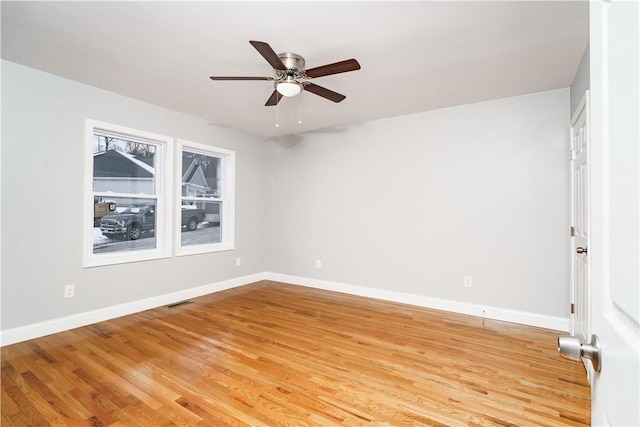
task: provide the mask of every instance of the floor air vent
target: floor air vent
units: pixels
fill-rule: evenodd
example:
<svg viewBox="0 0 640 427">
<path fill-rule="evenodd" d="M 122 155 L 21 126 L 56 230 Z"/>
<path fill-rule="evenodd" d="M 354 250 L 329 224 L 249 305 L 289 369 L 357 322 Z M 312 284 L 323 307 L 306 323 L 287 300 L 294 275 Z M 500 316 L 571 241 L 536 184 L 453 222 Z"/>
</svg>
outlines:
<svg viewBox="0 0 640 427">
<path fill-rule="evenodd" d="M 190 304 L 192 304 L 192 301 L 188 300 L 184 300 L 186 301 L 182 301 L 167 305 L 166 304 L 166 308 L 174 308 L 185 305 Z"/>
</svg>

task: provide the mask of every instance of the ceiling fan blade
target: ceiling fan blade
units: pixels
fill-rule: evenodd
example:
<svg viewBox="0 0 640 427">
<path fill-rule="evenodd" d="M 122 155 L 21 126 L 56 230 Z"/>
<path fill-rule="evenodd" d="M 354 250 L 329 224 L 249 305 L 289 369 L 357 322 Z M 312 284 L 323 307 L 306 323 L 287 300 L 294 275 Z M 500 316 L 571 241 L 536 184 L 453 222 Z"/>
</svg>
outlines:
<svg viewBox="0 0 640 427">
<path fill-rule="evenodd" d="M 281 100 L 283 96 L 276 90 L 274 90 L 270 97 L 265 104 L 265 106 L 273 106 L 277 105 L 280 100 Z"/>
<path fill-rule="evenodd" d="M 305 73 L 308 77 L 313 78 L 329 75 L 352 71 L 359 70 L 361 67 L 357 60 L 353 59 L 346 60 L 318 67 L 313 68 L 305 71 Z"/>
<path fill-rule="evenodd" d="M 225 76 L 210 76 L 210 79 L 216 81 L 240 81 L 261 80 L 265 80 L 269 81 L 275 79 L 272 77 L 245 77 Z"/>
<path fill-rule="evenodd" d="M 281 70 L 287 70 L 287 68 L 282 62 L 278 56 L 270 46 L 270 45 L 264 42 L 256 41 L 249 41 L 252 45 L 269 63 L 274 69 Z"/>
<path fill-rule="evenodd" d="M 322 97 L 330 100 L 337 103 L 340 102 L 346 98 L 346 96 L 325 88 L 312 83 L 306 83 L 304 86 L 304 90 L 308 91 Z"/>
</svg>

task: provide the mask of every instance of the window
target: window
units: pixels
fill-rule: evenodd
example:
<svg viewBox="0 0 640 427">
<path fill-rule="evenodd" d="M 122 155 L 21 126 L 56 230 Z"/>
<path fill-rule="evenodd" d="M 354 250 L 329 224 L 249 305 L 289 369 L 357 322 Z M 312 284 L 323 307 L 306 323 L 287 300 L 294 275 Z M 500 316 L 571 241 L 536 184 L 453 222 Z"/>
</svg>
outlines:
<svg viewBox="0 0 640 427">
<path fill-rule="evenodd" d="M 171 181 L 168 177 L 168 168 L 171 164 L 171 154 L 172 138 L 99 122 L 87 120 L 87 154 L 86 186 L 88 195 L 86 210 L 87 225 L 85 229 L 85 266 L 93 266 L 127 262 L 165 257 L 170 255 L 170 236 L 167 232 L 171 214 L 169 199 Z"/>
<path fill-rule="evenodd" d="M 175 234 L 180 237 L 176 240 L 177 254 L 182 255 L 234 249 L 234 181 L 235 153 L 231 151 L 178 139 L 176 185 L 179 195 L 176 202 L 177 210 L 175 214 L 180 232 Z"/>
</svg>

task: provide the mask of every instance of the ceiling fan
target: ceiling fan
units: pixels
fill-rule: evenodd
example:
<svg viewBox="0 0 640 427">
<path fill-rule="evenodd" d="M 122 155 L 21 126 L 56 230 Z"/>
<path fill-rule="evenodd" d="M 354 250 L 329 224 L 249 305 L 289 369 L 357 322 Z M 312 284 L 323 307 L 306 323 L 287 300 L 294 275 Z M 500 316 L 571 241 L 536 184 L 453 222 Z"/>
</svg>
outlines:
<svg viewBox="0 0 640 427">
<path fill-rule="evenodd" d="M 361 68 L 357 60 L 350 59 L 305 70 L 305 61 L 303 57 L 297 54 L 288 52 L 276 54 L 269 44 L 261 41 L 250 41 L 250 43 L 265 59 L 273 67 L 274 77 L 244 77 L 222 76 L 211 76 L 210 79 L 217 81 L 248 80 L 257 80 L 274 81 L 274 90 L 264 106 L 276 106 L 282 97 L 292 97 L 298 95 L 302 89 L 337 103 L 343 101 L 346 96 L 310 82 L 310 80 L 319 77 L 357 70 Z"/>
</svg>

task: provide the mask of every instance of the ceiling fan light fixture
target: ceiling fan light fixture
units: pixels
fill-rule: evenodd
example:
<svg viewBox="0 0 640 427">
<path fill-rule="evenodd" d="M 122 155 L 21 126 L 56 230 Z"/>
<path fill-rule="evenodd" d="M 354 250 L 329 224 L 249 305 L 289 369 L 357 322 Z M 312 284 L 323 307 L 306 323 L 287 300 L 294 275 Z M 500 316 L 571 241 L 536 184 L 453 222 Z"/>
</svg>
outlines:
<svg viewBox="0 0 640 427">
<path fill-rule="evenodd" d="M 293 81 L 284 81 L 282 82 L 278 82 L 276 86 L 276 90 L 284 97 L 292 97 L 297 95 L 302 91 L 302 86 L 300 83 Z"/>
<path fill-rule="evenodd" d="M 303 90 L 336 103 L 343 101 L 346 97 L 341 94 L 310 82 L 312 79 L 361 69 L 359 62 L 353 58 L 309 69 L 305 69 L 305 61 L 303 57 L 295 53 L 287 52 L 277 54 L 268 43 L 259 41 L 250 41 L 250 43 L 258 52 L 273 68 L 273 77 L 227 76 L 210 76 L 210 80 L 219 81 L 241 80 L 240 81 L 260 80 L 273 82 L 274 89 L 264 106 L 277 106 L 282 97 L 294 97 L 300 94 Z"/>
</svg>

